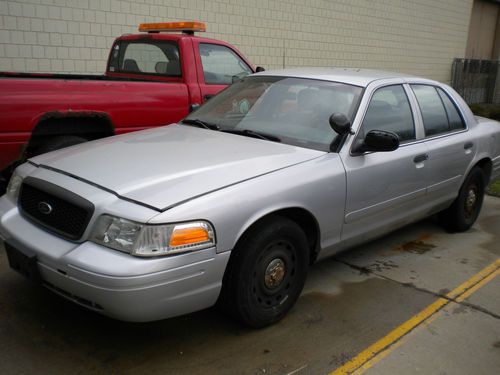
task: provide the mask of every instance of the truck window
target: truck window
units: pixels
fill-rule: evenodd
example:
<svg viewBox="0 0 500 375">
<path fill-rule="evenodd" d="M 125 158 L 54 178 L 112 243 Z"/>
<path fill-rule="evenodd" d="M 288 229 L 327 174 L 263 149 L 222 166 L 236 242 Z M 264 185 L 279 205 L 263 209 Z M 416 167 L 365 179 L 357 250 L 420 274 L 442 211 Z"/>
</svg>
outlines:
<svg viewBox="0 0 500 375">
<path fill-rule="evenodd" d="M 176 44 L 168 41 L 122 41 L 114 45 L 109 70 L 113 72 L 136 73 L 140 74 L 157 75 L 177 77 L 181 77 L 181 68 L 178 48 Z"/>
<path fill-rule="evenodd" d="M 205 43 L 200 43 L 199 48 L 203 69 L 205 84 L 212 84 L 227 85 L 233 83 L 233 76 L 240 78 L 242 78 L 252 73 L 251 68 L 233 51 L 229 48 L 225 46 Z"/>
</svg>

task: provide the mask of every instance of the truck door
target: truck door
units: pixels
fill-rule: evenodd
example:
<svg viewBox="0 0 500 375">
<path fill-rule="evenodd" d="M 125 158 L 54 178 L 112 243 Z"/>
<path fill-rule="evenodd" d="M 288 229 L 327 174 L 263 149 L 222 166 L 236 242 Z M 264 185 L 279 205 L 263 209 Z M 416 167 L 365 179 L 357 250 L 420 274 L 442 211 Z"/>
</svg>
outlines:
<svg viewBox="0 0 500 375">
<path fill-rule="evenodd" d="M 204 42 L 196 41 L 194 43 L 195 55 L 197 56 L 198 74 L 198 78 L 203 102 L 209 99 L 235 81 L 253 73 L 251 66 L 235 51 L 228 46 L 211 42 Z"/>
</svg>

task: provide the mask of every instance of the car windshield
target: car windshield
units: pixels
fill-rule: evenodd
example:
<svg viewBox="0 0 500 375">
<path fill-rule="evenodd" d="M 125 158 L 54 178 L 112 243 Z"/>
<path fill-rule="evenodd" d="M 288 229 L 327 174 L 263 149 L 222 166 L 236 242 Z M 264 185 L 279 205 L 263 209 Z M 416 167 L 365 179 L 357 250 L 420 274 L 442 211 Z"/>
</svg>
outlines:
<svg viewBox="0 0 500 375">
<path fill-rule="evenodd" d="M 212 129 L 259 138 L 325 151 L 330 151 L 330 145 L 338 135 L 331 128 L 329 124 L 329 117 L 334 113 L 339 112 L 344 114 L 352 121 L 362 91 L 360 87 L 336 82 L 297 78 L 266 76 L 256 76 L 247 78 L 232 85 L 191 114 L 185 119 L 185 123 L 212 124 L 217 126 Z"/>
</svg>

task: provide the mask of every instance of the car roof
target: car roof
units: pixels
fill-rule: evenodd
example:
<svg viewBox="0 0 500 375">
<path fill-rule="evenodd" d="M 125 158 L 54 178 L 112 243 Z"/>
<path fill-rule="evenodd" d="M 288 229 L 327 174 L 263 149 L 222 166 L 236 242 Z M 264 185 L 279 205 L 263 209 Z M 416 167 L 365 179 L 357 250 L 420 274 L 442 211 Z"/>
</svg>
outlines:
<svg viewBox="0 0 500 375">
<path fill-rule="evenodd" d="M 285 76 L 290 77 L 314 79 L 331 81 L 345 83 L 365 87 L 373 81 L 383 79 L 397 78 L 413 80 L 417 78 L 413 76 L 399 73 L 376 70 L 351 68 L 324 68 L 315 67 L 311 68 L 293 68 L 277 70 L 271 70 L 254 74 L 260 76 Z"/>
</svg>

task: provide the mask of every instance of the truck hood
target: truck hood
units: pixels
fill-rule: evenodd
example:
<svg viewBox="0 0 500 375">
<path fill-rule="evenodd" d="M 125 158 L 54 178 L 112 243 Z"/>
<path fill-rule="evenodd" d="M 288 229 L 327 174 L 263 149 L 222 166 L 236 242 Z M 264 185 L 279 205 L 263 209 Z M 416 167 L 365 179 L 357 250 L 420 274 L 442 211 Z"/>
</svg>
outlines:
<svg viewBox="0 0 500 375">
<path fill-rule="evenodd" d="M 324 152 L 282 144 L 274 142 L 177 124 L 98 140 L 41 155 L 30 159 L 35 164 L 77 177 L 111 191 L 120 196 L 149 206 L 159 210 L 164 210 L 191 199 L 249 179 L 300 163 L 324 155 Z"/>
</svg>

